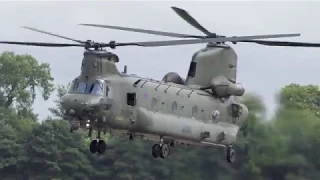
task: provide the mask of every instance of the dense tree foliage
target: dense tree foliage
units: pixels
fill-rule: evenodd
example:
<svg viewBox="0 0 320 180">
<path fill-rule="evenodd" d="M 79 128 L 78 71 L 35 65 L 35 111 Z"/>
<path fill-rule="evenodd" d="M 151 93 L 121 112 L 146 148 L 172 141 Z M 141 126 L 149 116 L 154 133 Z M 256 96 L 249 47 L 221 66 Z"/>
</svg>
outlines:
<svg viewBox="0 0 320 180">
<path fill-rule="evenodd" d="M 228 180 L 235 179 L 258 180 L 272 180 L 276 179 L 293 180 L 315 180 L 320 179 L 320 120 L 318 113 L 320 92 L 318 86 L 293 84 L 283 87 L 279 94 L 279 107 L 270 121 L 265 119 L 265 106 L 261 98 L 257 95 L 247 95 L 241 99 L 250 109 L 249 117 L 242 129 L 235 147 L 237 154 L 237 161 L 233 164 L 226 163 L 224 149 L 181 146 L 175 148 L 172 156 L 167 160 L 152 158 L 151 153 L 152 142 L 136 140 L 131 141 L 106 135 L 104 138 L 108 145 L 105 155 L 93 155 L 89 153 L 88 146 L 89 140 L 86 134 L 81 131 L 70 133 L 68 124 L 63 118 L 63 110 L 59 105 L 59 99 L 65 92 L 66 88 L 62 86 L 58 87 L 56 106 L 50 109 L 53 117 L 43 122 L 35 121 L 37 117 L 32 112 L 32 107 L 36 87 L 41 88 L 43 97 L 47 99 L 53 90 L 52 79 L 49 64 L 40 64 L 32 57 L 28 55 L 16 55 L 10 52 L 5 52 L 0 57 L 0 175 L 1 179 L 24 179 L 41 180 L 45 179 L 64 180 L 72 179 L 82 180 L 99 180 L 106 179 L 115 180 L 144 179 L 148 180 L 165 179 L 171 180 L 176 179 L 190 180 L 197 179 L 207 179 Z"/>
<path fill-rule="evenodd" d="M 62 96 L 66 94 L 67 90 L 67 89 L 70 84 L 66 85 L 68 86 L 60 85 L 57 87 L 57 99 L 54 100 L 55 106 L 56 107 L 53 107 L 49 108 L 49 110 L 53 116 L 59 118 L 63 119 L 65 116 L 64 111 L 60 103 L 60 98 L 61 100 Z"/>
<path fill-rule="evenodd" d="M 5 52 L 1 54 L 0 59 L 0 106 L 5 108 L 14 107 L 19 113 L 19 115 L 27 115 L 31 116 L 35 119 L 31 106 L 36 98 L 36 87 L 42 92 L 43 99 L 48 100 L 49 96 L 54 89 L 52 81 L 53 81 L 50 72 L 49 64 L 45 63 L 39 64 L 36 59 L 29 55 L 16 55 L 12 52 Z"/>
</svg>

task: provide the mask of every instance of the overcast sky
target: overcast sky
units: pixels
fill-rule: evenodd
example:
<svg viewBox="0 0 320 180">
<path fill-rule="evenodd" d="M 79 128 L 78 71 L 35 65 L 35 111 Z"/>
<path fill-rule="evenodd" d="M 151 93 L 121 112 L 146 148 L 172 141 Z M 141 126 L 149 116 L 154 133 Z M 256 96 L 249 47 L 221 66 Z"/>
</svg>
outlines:
<svg viewBox="0 0 320 180">
<path fill-rule="evenodd" d="M 167 40 L 171 38 L 135 33 L 78 26 L 79 23 L 94 23 L 115 25 L 202 35 L 199 31 L 188 24 L 172 11 L 171 6 L 177 6 L 185 9 L 205 27 L 209 30 L 226 36 L 268 34 L 275 33 L 302 33 L 300 37 L 288 38 L 284 40 L 320 42 L 320 24 L 318 20 L 320 16 L 320 2 L 255 2 L 251 1 L 245 2 L 204 2 L 198 1 L 190 2 L 156 2 L 152 1 L 128 2 L 123 1 L 113 2 L 32 2 L 2 2 L 0 7 L 1 17 L 0 40 L 33 41 L 65 42 L 69 41 L 20 28 L 20 26 L 27 25 L 82 40 L 89 39 L 106 42 L 113 40 L 120 42 L 159 40 Z M 320 49 L 313 48 L 271 47 L 253 44 L 237 44 L 232 46 L 238 54 L 238 77 L 237 81 L 242 83 L 246 88 L 247 92 L 254 92 L 263 96 L 270 116 L 276 105 L 275 94 L 285 85 L 293 82 L 303 84 L 319 84 Z M 117 66 L 122 70 L 124 65 L 128 65 L 128 72 L 160 80 L 168 72 L 174 71 L 185 77 L 193 53 L 206 45 L 202 45 L 189 45 L 169 47 L 148 48 L 138 47 L 121 47 L 112 51 L 118 54 L 120 61 Z M 80 73 L 80 65 L 83 54 L 83 48 L 48 48 L 7 45 L 0 45 L 0 51 L 13 51 L 17 53 L 28 53 L 35 57 L 38 61 L 50 63 L 55 84 L 65 84 L 71 80 Z M 42 119 L 49 115 L 47 109 L 53 105 L 52 100 L 56 97 L 53 93 L 50 101 L 44 102 L 39 96 L 34 107 Z"/>
</svg>

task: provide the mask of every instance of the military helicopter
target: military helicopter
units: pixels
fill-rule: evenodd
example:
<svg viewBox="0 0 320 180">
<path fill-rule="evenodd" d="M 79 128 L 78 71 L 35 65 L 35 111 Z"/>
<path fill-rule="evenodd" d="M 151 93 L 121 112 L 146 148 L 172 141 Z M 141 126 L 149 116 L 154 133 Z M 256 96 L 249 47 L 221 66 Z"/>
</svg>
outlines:
<svg viewBox="0 0 320 180">
<path fill-rule="evenodd" d="M 235 51 L 224 42 L 252 42 L 267 45 L 313 46 L 309 43 L 270 41 L 256 40 L 261 39 L 298 36 L 301 34 L 281 34 L 231 37 L 219 36 L 206 30 L 185 11 L 178 8 L 173 8 L 176 12 L 194 26 L 206 33 L 208 36 L 198 36 L 147 30 L 127 28 L 125 30 L 192 39 L 160 41 L 134 42 L 118 43 L 111 41 L 107 43 L 101 43 L 90 40 L 84 41 L 67 37 L 30 27 L 23 26 L 23 28 L 77 42 L 72 44 L 60 43 L 32 42 L 0 41 L 3 44 L 10 44 L 51 47 L 84 47 L 85 49 L 82 61 L 80 75 L 74 78 L 67 92 L 61 99 L 61 104 L 65 111 L 66 118 L 70 123 L 70 130 L 87 129 L 91 138 L 93 130 L 97 131 L 97 138 L 91 141 L 89 150 L 93 153 L 104 153 L 106 149 L 106 144 L 101 138 L 101 132 L 128 136 L 131 141 L 137 138 L 153 140 L 157 142 L 152 146 L 152 157 L 157 158 L 167 158 L 175 144 L 183 144 L 201 146 L 220 146 L 226 148 L 226 160 L 231 163 L 235 161 L 235 152 L 232 145 L 236 140 L 239 129 L 245 121 L 248 115 L 248 108 L 236 100 L 235 96 L 242 96 L 245 90 L 242 85 L 236 83 L 236 75 L 237 57 Z M 196 44 L 207 43 L 206 47 L 196 52 L 191 60 L 189 71 L 186 79 L 181 78 L 176 72 L 167 73 L 162 80 L 154 80 L 127 73 L 126 66 L 123 73 L 115 66 L 119 60 L 119 56 L 103 48 L 109 48 L 113 49 L 120 46 L 129 46 L 152 47 Z M 125 29 L 122 27 L 112 27 L 116 29 Z"/>
</svg>

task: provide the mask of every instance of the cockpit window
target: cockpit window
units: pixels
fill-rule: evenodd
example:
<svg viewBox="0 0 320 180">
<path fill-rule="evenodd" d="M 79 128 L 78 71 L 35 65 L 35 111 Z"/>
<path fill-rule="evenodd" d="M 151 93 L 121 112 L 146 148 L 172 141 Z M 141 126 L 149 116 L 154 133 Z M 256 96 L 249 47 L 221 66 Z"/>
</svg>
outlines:
<svg viewBox="0 0 320 180">
<path fill-rule="evenodd" d="M 101 85 L 97 82 L 96 83 L 91 85 L 91 87 L 89 91 L 90 94 L 101 95 L 103 95 L 103 90 Z"/>
<path fill-rule="evenodd" d="M 76 92 L 82 93 L 86 93 L 85 92 L 88 85 L 87 83 L 81 82 L 80 82 L 76 90 Z"/>
<path fill-rule="evenodd" d="M 88 94 L 99 95 L 103 95 L 103 90 L 102 86 L 99 81 L 97 81 L 94 83 L 78 82 L 76 82 L 76 81 L 72 83 L 68 91 L 70 93 L 75 93 Z"/>
</svg>

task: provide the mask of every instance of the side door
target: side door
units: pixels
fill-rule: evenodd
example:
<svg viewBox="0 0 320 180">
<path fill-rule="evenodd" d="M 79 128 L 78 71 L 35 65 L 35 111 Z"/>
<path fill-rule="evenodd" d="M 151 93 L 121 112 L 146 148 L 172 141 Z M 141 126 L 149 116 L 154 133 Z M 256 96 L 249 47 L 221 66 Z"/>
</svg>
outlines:
<svg viewBox="0 0 320 180">
<path fill-rule="evenodd" d="M 137 94 L 134 92 L 127 92 L 126 95 L 126 107 L 127 105 L 126 112 L 126 117 L 127 115 L 129 122 L 129 124 L 132 128 L 135 125 L 137 116 L 137 106 L 136 108 L 137 102 Z"/>
</svg>

